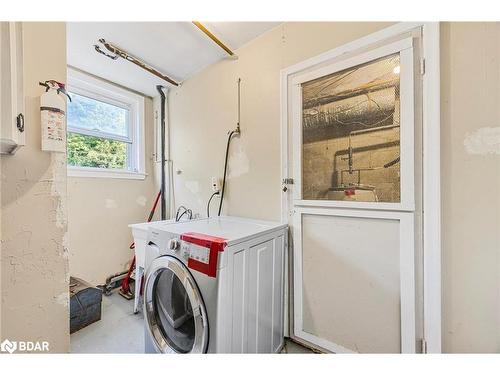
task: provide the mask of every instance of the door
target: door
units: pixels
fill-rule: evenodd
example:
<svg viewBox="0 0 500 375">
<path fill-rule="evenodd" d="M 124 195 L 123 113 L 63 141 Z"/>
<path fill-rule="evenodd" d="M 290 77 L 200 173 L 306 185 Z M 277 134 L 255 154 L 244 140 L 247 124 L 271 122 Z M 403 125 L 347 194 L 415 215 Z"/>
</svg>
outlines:
<svg viewBox="0 0 500 375">
<path fill-rule="evenodd" d="M 150 266 L 146 280 L 144 296 L 145 315 L 148 332 L 158 351 L 164 353 L 206 353 L 208 345 L 208 319 L 202 297 L 194 279 L 185 265 L 173 256 L 163 256 L 155 259 Z"/>
<path fill-rule="evenodd" d="M 420 273 L 421 269 L 421 169 L 420 75 L 415 69 L 419 47 L 418 30 L 387 43 L 368 46 L 329 62 L 310 67 L 288 78 L 286 89 L 288 110 L 288 173 L 285 191 L 289 222 L 292 229 L 292 291 L 293 327 L 292 336 L 327 351 L 335 352 L 388 353 L 413 353 L 417 351 L 417 339 L 421 337 Z"/>
</svg>

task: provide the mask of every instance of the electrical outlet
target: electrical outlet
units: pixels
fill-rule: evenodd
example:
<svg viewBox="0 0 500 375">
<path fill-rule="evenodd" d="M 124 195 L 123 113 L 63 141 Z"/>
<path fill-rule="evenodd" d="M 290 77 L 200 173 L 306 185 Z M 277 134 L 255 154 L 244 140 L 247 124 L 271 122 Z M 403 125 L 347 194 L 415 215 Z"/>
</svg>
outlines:
<svg viewBox="0 0 500 375">
<path fill-rule="evenodd" d="M 213 192 L 217 192 L 220 191 L 220 182 L 219 178 L 215 177 L 212 177 L 212 190 Z"/>
</svg>

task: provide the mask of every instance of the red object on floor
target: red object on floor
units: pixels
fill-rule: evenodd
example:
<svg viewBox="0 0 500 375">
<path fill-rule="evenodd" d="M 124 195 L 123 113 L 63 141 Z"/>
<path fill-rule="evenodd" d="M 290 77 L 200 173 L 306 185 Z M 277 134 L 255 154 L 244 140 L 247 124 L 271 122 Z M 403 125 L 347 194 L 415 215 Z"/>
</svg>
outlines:
<svg viewBox="0 0 500 375">
<path fill-rule="evenodd" d="M 135 268 L 136 259 L 135 256 L 134 256 L 126 276 L 123 280 L 121 286 L 121 292 L 125 294 L 131 294 L 130 287 L 130 278 L 132 273 Z M 147 222 L 151 222 L 152 219 L 156 210 L 157 205 L 162 192 L 158 192 L 155 201 L 151 210 L 149 214 Z M 131 249 L 135 249 L 135 244 L 134 242 L 128 247 Z"/>
</svg>

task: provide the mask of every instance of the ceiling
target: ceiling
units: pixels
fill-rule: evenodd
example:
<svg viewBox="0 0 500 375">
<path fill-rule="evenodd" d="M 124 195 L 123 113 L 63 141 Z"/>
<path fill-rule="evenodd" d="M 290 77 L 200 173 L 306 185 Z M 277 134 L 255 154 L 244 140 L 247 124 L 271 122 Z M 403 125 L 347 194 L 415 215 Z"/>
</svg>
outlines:
<svg viewBox="0 0 500 375">
<path fill-rule="evenodd" d="M 102 38 L 143 61 L 178 82 L 182 82 L 197 72 L 221 59 L 226 58 L 227 54 L 193 24 L 189 22 L 67 22 L 67 61 L 69 65 L 150 96 L 157 96 L 156 85 L 160 84 L 168 86 L 168 83 L 133 64 L 120 58 L 113 60 L 97 53 L 93 46 Z M 279 24 L 275 22 L 208 22 L 203 24 L 233 51 Z"/>
</svg>

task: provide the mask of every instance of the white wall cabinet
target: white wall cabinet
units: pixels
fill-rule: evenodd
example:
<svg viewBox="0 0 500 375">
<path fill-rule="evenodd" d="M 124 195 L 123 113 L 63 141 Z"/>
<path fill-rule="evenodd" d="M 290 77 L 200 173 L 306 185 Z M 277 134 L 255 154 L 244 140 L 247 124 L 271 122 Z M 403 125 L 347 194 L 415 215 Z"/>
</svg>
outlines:
<svg viewBox="0 0 500 375">
<path fill-rule="evenodd" d="M 12 154 L 25 144 L 25 131 L 23 79 L 23 50 L 22 23 L 18 22 L 0 22 L 0 120 L 0 154 Z"/>
</svg>

